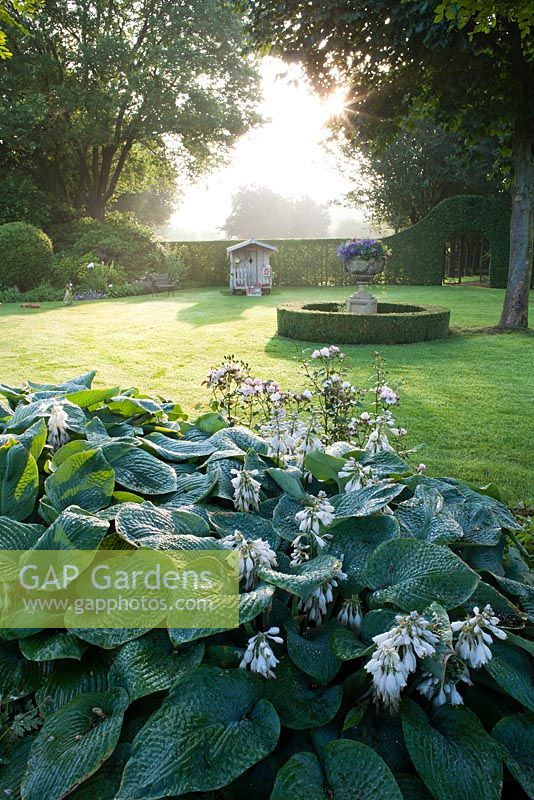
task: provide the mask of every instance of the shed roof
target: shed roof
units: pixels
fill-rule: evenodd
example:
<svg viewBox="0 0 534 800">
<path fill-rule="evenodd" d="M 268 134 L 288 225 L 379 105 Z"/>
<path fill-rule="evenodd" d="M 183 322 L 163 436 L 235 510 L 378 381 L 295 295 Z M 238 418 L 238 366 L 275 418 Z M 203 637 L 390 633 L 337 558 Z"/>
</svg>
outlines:
<svg viewBox="0 0 534 800">
<path fill-rule="evenodd" d="M 277 252 L 278 248 L 274 246 L 252 238 L 245 241 L 231 246 L 226 249 L 227 253 L 233 252 L 240 249 L 244 248 L 248 246 L 255 245 L 261 248 Z"/>
</svg>

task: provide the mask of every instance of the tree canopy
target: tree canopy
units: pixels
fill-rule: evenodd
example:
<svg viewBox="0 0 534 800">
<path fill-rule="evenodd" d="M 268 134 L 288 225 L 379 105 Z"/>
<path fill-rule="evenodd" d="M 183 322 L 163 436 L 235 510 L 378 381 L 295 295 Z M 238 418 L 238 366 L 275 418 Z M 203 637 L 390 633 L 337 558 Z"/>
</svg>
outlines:
<svg viewBox="0 0 534 800">
<path fill-rule="evenodd" d="M 534 189 L 534 40 L 524 15 L 520 26 L 513 3 L 504 3 L 504 14 L 500 2 L 465 0 L 466 16 L 445 13 L 443 18 L 436 17 L 436 6 L 426 0 L 324 0 L 320 3 L 301 0 L 242 0 L 241 5 L 247 15 L 251 37 L 257 46 L 302 62 L 315 86 L 325 92 L 342 79 L 352 86 L 352 94 L 346 113 L 345 128 L 355 141 L 371 139 L 376 131 L 394 130 L 417 102 L 431 106 L 439 122 L 475 144 L 490 134 L 498 137 L 512 162 L 513 184 L 509 283 L 500 324 L 507 329 L 528 326 L 528 299 L 532 260 Z M 527 9 L 527 0 L 519 5 Z M 481 24 L 487 18 L 492 24 Z"/>
<path fill-rule="evenodd" d="M 504 181 L 501 173 L 493 175 L 493 165 L 497 156 L 498 143 L 489 137 L 476 146 L 466 147 L 458 134 L 447 131 L 431 117 L 418 118 L 410 115 L 401 123 L 399 130 L 382 140 L 371 141 L 361 148 L 353 173 L 356 177 L 354 189 L 344 198 L 347 205 L 363 206 L 375 224 L 387 226 L 397 231 L 414 224 L 424 217 L 440 202 L 449 197 L 466 194 L 495 195 L 504 194 Z M 350 140 L 346 149 L 351 153 L 352 147 Z"/>
<path fill-rule="evenodd" d="M 11 170 L 28 174 L 38 188 L 58 204 L 84 210 L 102 220 L 107 205 L 116 195 L 129 161 L 144 150 L 174 163 L 181 173 L 195 173 L 221 158 L 236 139 L 254 123 L 257 82 L 251 59 L 243 54 L 242 25 L 225 0 L 117 0 L 89 0 L 83 3 L 66 3 L 61 0 L 48 0 L 42 12 L 27 22 L 27 33 L 15 28 L 10 42 L 13 55 L 0 72 L 0 163 L 4 175 Z"/>
</svg>

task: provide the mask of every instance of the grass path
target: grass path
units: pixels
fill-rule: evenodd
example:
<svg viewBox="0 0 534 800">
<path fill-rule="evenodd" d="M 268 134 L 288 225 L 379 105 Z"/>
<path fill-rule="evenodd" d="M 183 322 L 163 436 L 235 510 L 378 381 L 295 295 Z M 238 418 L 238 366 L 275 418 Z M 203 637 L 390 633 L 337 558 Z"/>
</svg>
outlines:
<svg viewBox="0 0 534 800">
<path fill-rule="evenodd" d="M 216 289 L 186 290 L 172 297 L 132 298 L 79 304 L 66 309 L 59 304 L 45 304 L 33 311 L 10 304 L 0 305 L 0 382 L 19 384 L 22 380 L 55 381 L 93 368 L 97 370 L 95 385 L 137 386 L 142 391 L 159 393 L 179 400 L 187 411 L 207 399 L 202 383 L 207 370 L 229 352 L 248 361 L 259 376 L 276 378 L 286 385 L 297 385 L 299 369 L 294 360 L 301 348 L 294 342 L 276 337 L 276 305 L 296 299 L 334 301 L 347 296 L 347 288 L 282 290 L 264 298 L 230 297 Z M 409 431 L 409 444 L 428 443 L 419 456 L 433 474 L 461 476 L 478 483 L 497 482 L 508 502 L 533 502 L 534 433 L 533 416 L 534 377 L 534 335 L 528 334 L 494 335 L 468 331 L 497 323 L 503 296 L 502 290 L 450 286 L 446 287 L 379 287 L 375 293 L 383 300 L 443 305 L 452 309 L 451 325 L 456 331 L 445 341 L 408 345 L 379 347 L 387 359 L 392 381 L 403 380 L 399 420 Z M 343 346 L 349 355 L 354 383 L 367 382 L 373 346 Z"/>
</svg>

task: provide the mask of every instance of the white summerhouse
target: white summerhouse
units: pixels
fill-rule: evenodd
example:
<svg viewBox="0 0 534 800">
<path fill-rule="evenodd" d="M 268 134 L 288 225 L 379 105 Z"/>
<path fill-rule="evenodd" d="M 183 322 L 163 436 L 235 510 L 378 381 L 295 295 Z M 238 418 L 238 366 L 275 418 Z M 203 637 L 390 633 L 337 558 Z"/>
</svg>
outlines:
<svg viewBox="0 0 534 800">
<path fill-rule="evenodd" d="M 252 238 L 241 243 L 227 247 L 227 253 L 230 259 L 230 290 L 232 294 L 243 293 L 250 295 L 268 294 L 272 287 L 272 271 L 270 263 L 270 255 L 278 249 L 274 246 Z"/>
</svg>

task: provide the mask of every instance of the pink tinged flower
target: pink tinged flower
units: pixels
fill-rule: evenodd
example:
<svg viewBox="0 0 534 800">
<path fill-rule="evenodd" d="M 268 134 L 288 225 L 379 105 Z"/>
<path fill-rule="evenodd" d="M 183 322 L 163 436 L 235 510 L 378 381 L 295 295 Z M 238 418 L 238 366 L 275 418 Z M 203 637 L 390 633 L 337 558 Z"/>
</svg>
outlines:
<svg viewBox="0 0 534 800">
<path fill-rule="evenodd" d="M 320 349 L 320 356 L 323 357 L 327 358 L 331 355 L 330 351 L 328 347 L 324 347 Z"/>
<path fill-rule="evenodd" d="M 426 469 L 426 465 L 424 463 L 420 463 L 418 466 L 416 471 L 419 473 L 423 473 Z"/>
<path fill-rule="evenodd" d="M 316 349 L 311 354 L 311 358 L 313 359 L 317 359 L 321 357 L 321 353 L 320 351 Z"/>
</svg>

